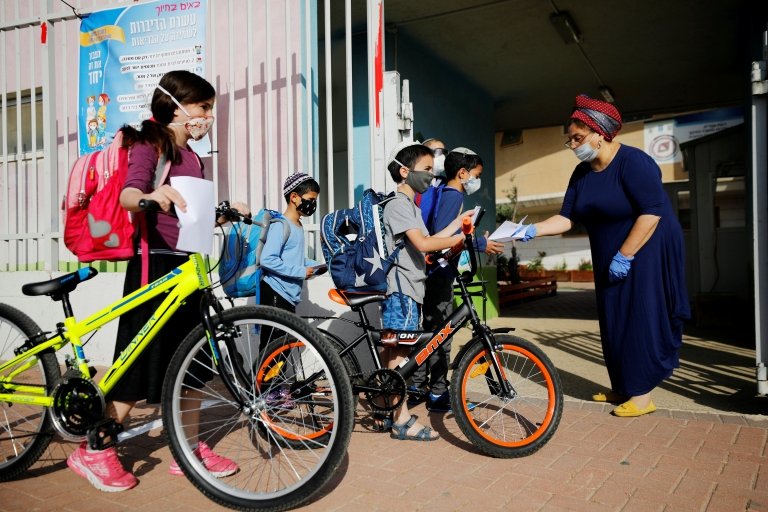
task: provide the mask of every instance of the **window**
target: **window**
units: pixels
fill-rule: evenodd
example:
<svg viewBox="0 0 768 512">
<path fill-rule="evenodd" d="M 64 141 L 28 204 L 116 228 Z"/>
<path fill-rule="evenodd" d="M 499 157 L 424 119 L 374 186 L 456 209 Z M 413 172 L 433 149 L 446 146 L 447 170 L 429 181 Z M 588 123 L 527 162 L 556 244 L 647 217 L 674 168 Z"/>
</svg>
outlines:
<svg viewBox="0 0 768 512">
<path fill-rule="evenodd" d="M 8 93 L 5 97 L 5 105 L 0 101 L 0 155 L 4 149 L 2 145 L 4 134 L 4 127 L 7 127 L 7 155 L 12 155 L 31 151 L 34 139 L 37 149 L 43 149 L 43 122 L 42 91 L 39 87 L 35 92 L 35 100 L 33 105 L 31 90 L 22 91 L 19 101 L 15 92 Z M 32 133 L 32 115 L 35 115 L 35 134 Z M 21 136 L 21 147 L 19 147 L 19 132 Z M 19 122 L 19 108 L 20 110 L 20 125 Z"/>
</svg>

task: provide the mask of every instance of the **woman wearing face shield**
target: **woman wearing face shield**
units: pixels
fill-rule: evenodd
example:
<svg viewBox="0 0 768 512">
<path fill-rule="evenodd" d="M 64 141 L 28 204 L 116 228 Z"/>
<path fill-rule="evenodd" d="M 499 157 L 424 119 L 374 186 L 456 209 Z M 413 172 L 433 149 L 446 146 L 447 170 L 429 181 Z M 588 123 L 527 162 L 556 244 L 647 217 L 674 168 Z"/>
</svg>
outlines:
<svg viewBox="0 0 768 512">
<path fill-rule="evenodd" d="M 661 171 L 652 158 L 638 149 L 621 144 L 613 139 L 621 128 L 621 116 L 615 105 L 579 95 L 567 126 L 568 139 L 566 145 L 580 161 L 571 176 L 560 213 L 544 221 L 526 226 L 524 242 L 536 236 L 561 234 L 569 230 L 577 220 L 586 227 L 590 242 L 603 353 L 612 388 L 608 393 L 595 393 L 593 400 L 619 403 L 612 413 L 617 416 L 632 417 L 652 412 L 656 409 L 650 393 L 678 367 L 684 320 L 691 318 L 685 281 L 683 232 L 662 186 Z"/>
<path fill-rule="evenodd" d="M 433 158 L 433 165 L 432 172 L 434 176 L 431 184 L 434 188 L 445 181 L 445 165 L 444 165 L 447 152 L 445 144 L 442 140 L 434 138 L 430 138 L 425 140 L 422 144 L 432 150 Z M 417 194 L 418 197 L 421 194 Z"/>
</svg>

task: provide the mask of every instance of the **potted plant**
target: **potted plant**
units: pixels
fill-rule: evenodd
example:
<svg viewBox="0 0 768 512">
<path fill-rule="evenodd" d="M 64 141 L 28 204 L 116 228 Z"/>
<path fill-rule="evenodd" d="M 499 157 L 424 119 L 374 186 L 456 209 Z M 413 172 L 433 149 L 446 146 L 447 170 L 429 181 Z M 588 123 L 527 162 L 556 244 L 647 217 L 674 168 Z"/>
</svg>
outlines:
<svg viewBox="0 0 768 512">
<path fill-rule="evenodd" d="M 593 282 L 594 280 L 593 269 L 591 260 L 582 259 L 579 264 L 577 270 L 570 270 L 572 282 Z"/>
<path fill-rule="evenodd" d="M 567 264 L 564 258 L 562 263 L 556 266 L 553 270 L 555 277 L 558 282 L 566 282 L 571 280 L 570 273 L 567 269 Z"/>
<path fill-rule="evenodd" d="M 520 276 L 522 280 L 540 278 L 546 275 L 543 264 L 543 259 L 546 255 L 546 251 L 538 251 L 538 255 L 531 260 L 520 272 Z"/>
</svg>

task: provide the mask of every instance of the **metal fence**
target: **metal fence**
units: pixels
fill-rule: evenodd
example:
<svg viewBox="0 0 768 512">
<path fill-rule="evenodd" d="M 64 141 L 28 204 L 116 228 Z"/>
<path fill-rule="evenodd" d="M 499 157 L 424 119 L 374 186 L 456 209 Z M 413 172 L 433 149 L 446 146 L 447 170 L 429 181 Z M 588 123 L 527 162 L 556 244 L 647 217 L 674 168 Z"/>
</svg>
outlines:
<svg viewBox="0 0 768 512">
<path fill-rule="evenodd" d="M 331 84 L 330 66 L 321 67 L 323 55 L 318 52 L 318 17 L 330 18 L 330 0 L 318 11 L 318 0 L 209 0 L 207 15 L 207 61 L 205 75 L 217 90 L 216 121 L 212 135 L 213 156 L 203 161 L 214 182 L 218 198 L 246 201 L 254 210 L 266 206 L 282 210 L 281 184 L 287 175 L 298 169 L 316 176 L 324 190 L 331 190 L 327 179 L 345 179 L 347 175 L 329 173 L 320 135 L 322 110 L 331 111 L 330 97 L 321 97 L 323 86 L 319 71 L 326 73 L 325 82 Z M 0 132 L 0 271 L 64 270 L 77 264 L 62 242 L 61 204 L 69 170 L 77 155 L 79 18 L 92 10 L 128 6 L 135 2 L 115 0 L 87 0 L 65 3 L 59 0 L 4 0 L 0 6 Z M 310 253 L 316 246 L 316 223 L 308 225 Z M 330 132 L 322 142 L 333 152 Z M 119 269 L 116 264 L 103 264 L 102 270 Z M 325 30 L 325 46 L 330 47 L 330 30 Z M 326 210 L 333 206 L 333 197 L 325 199 Z M 350 9 L 349 0 L 341 7 Z"/>
</svg>

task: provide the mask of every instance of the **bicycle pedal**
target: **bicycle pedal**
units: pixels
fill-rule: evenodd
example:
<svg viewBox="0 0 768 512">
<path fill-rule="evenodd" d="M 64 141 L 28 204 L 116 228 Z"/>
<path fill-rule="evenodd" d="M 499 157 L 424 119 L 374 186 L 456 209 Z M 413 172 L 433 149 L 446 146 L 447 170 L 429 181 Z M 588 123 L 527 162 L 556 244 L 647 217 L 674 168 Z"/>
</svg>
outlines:
<svg viewBox="0 0 768 512">
<path fill-rule="evenodd" d="M 87 432 L 87 439 L 89 447 L 93 450 L 102 450 L 116 445 L 118 438 L 118 434 L 123 431 L 123 425 L 111 418 L 107 418 L 95 423 L 91 429 Z"/>
</svg>

